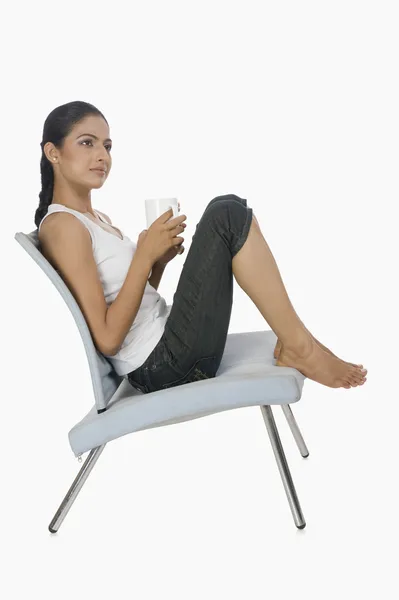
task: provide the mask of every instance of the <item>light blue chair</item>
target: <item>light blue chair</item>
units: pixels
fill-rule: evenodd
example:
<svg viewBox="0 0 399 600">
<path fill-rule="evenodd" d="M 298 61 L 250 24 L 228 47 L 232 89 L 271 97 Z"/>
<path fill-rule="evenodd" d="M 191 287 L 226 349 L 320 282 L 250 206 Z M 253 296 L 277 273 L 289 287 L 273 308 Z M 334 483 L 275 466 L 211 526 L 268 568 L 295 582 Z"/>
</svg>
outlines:
<svg viewBox="0 0 399 600">
<path fill-rule="evenodd" d="M 73 452 L 81 463 L 83 453 L 90 452 L 49 525 L 49 532 L 57 532 L 87 478 L 108 442 L 133 432 L 186 421 L 227 410 L 251 406 L 260 406 L 295 523 L 302 530 L 306 525 L 285 456 L 272 411 L 271 405 L 281 405 L 302 457 L 307 457 L 309 453 L 289 405 L 300 400 L 305 377 L 296 369 L 275 366 L 273 353 L 277 338 L 272 330 L 229 334 L 221 364 L 215 377 L 147 394 L 141 393 L 115 372 L 111 364 L 96 348 L 86 321 L 74 297 L 59 274 L 42 254 L 37 229 L 29 234 L 17 232 L 14 237 L 41 268 L 58 290 L 72 313 L 82 338 L 89 364 L 95 402 L 89 413 L 69 431 L 69 441 Z"/>
</svg>

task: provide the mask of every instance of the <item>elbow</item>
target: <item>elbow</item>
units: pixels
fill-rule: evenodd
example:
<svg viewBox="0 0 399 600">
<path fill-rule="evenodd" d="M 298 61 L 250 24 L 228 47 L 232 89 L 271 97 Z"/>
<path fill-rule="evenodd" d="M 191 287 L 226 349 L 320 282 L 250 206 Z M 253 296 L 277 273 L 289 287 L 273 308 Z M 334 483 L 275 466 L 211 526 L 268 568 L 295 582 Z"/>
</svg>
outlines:
<svg viewBox="0 0 399 600">
<path fill-rule="evenodd" d="M 114 356 L 119 350 L 121 345 L 118 340 L 115 339 L 115 335 L 113 335 L 112 328 L 104 324 L 98 337 L 98 348 L 101 353 L 106 356 Z"/>
<path fill-rule="evenodd" d="M 112 348 L 104 347 L 103 348 L 101 351 L 102 354 L 107 357 L 111 357 L 115 355 L 117 351 Z"/>
<path fill-rule="evenodd" d="M 105 340 L 107 341 L 100 343 L 99 348 L 101 353 L 107 356 L 112 356 L 116 355 L 120 348 L 120 344 L 115 343 L 115 341 Z"/>
<path fill-rule="evenodd" d="M 106 355 L 107 356 L 115 356 L 117 353 L 120 347 L 120 345 L 116 346 L 117 345 L 112 345 L 110 346 L 103 346 L 102 354 Z"/>
</svg>

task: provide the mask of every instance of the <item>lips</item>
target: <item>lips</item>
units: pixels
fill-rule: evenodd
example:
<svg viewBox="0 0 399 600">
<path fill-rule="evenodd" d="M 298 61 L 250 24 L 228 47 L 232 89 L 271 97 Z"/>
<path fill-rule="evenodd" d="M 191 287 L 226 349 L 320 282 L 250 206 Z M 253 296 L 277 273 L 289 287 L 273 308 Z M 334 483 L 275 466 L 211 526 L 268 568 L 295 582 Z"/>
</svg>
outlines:
<svg viewBox="0 0 399 600">
<path fill-rule="evenodd" d="M 104 173 L 106 172 L 105 169 L 95 168 L 94 169 L 90 169 L 94 171 L 99 171 Z"/>
</svg>

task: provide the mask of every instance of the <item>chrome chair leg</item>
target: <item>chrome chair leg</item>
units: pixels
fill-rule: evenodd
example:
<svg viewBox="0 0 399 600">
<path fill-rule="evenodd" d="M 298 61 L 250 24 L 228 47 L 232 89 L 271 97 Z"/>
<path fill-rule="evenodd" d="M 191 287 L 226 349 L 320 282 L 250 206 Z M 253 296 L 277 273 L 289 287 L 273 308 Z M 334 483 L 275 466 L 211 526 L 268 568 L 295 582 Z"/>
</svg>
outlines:
<svg viewBox="0 0 399 600">
<path fill-rule="evenodd" d="M 282 404 L 281 407 L 284 413 L 299 450 L 303 458 L 309 457 L 309 452 L 297 423 L 294 416 L 290 405 L 286 404 Z"/>
<path fill-rule="evenodd" d="M 79 472 L 58 509 L 49 526 L 49 531 L 52 533 L 56 533 L 70 509 L 78 494 L 88 477 L 91 471 L 96 463 L 106 444 L 100 446 L 91 450 Z"/>
<path fill-rule="evenodd" d="M 270 404 L 269 405 L 262 405 L 261 408 L 262 413 L 277 463 L 286 493 L 295 524 L 299 529 L 303 529 L 306 525 L 290 472 L 286 459 Z"/>
<path fill-rule="evenodd" d="M 303 529 L 306 525 L 289 469 L 271 408 L 269 405 L 260 406 L 266 426 L 289 503 L 294 519 L 296 525 L 299 529 Z M 56 534 L 77 496 L 95 465 L 106 444 L 103 445 L 91 450 L 75 479 L 54 516 L 49 526 L 49 531 Z M 290 406 L 288 405 L 281 405 L 281 406 L 302 456 L 307 457 L 309 453 Z"/>
</svg>

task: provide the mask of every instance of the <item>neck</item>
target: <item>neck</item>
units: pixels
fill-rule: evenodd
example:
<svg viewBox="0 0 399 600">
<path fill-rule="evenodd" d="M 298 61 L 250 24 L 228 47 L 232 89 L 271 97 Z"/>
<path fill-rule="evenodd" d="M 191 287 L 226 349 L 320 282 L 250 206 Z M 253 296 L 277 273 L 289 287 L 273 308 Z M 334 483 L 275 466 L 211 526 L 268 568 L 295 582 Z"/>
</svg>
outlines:
<svg viewBox="0 0 399 600">
<path fill-rule="evenodd" d="M 82 213 L 89 213 L 95 216 L 91 203 L 91 191 L 76 185 L 74 186 L 69 183 L 66 185 L 59 184 L 54 186 L 53 198 L 51 204 L 60 204 Z"/>
</svg>

